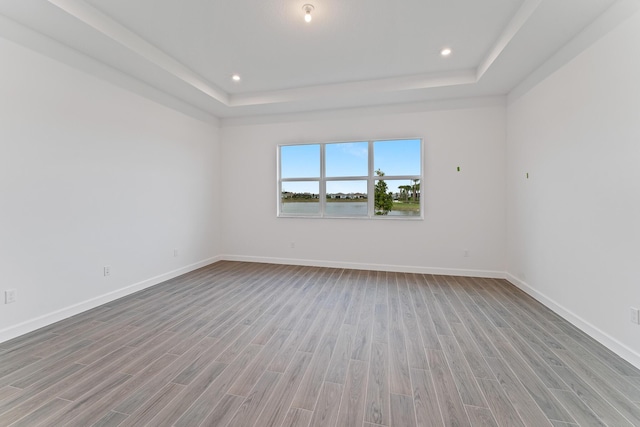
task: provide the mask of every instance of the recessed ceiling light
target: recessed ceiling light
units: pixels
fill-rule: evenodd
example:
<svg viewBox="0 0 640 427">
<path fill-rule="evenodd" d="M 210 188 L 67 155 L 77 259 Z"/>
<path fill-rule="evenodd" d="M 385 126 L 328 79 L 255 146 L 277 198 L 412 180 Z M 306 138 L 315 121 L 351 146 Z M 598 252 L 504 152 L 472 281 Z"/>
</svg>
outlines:
<svg viewBox="0 0 640 427">
<path fill-rule="evenodd" d="M 449 48 L 443 48 L 440 52 L 441 56 L 445 57 L 449 56 L 452 52 L 453 51 Z"/>
<path fill-rule="evenodd" d="M 233 74 L 232 76 L 232 80 L 236 82 L 239 82 L 241 79 L 239 75 L 237 74 Z"/>
</svg>

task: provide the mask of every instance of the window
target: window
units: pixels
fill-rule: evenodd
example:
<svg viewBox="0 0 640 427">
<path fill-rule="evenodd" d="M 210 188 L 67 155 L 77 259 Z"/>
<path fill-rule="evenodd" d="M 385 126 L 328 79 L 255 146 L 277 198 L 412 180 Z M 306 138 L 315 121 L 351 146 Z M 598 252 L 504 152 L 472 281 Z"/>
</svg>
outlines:
<svg viewBox="0 0 640 427">
<path fill-rule="evenodd" d="M 421 218 L 423 210 L 420 185 L 422 181 L 422 139 L 417 139 L 388 140 L 282 145 L 278 146 L 278 215 L 284 217 L 398 218 Z"/>
</svg>

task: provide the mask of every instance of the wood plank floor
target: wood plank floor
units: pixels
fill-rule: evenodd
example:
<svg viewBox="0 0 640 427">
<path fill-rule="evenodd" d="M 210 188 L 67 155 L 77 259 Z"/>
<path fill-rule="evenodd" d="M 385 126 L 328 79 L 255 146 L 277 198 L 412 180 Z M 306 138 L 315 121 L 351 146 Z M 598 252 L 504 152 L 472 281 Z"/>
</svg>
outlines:
<svg viewBox="0 0 640 427">
<path fill-rule="evenodd" d="M 15 339 L 0 344 L 0 426 L 288 426 L 510 426 L 640 426 L 640 371 L 511 285 L 502 280 L 230 262 L 219 262 Z"/>
</svg>

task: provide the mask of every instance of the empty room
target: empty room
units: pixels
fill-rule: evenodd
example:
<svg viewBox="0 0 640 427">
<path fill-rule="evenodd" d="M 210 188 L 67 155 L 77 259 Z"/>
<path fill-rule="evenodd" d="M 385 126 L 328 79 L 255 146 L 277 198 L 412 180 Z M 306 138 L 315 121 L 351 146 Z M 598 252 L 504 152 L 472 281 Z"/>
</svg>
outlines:
<svg viewBox="0 0 640 427">
<path fill-rule="evenodd" d="M 0 426 L 218 426 L 223 427 L 640 426 L 640 14 L 639 0 L 348 0 L 0 0 Z"/>
</svg>

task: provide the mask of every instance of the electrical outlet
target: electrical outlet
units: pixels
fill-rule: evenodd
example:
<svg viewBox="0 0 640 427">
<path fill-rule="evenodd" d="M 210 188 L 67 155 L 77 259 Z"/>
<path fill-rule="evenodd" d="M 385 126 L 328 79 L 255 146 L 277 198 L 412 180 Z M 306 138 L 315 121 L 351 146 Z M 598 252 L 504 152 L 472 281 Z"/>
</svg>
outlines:
<svg viewBox="0 0 640 427">
<path fill-rule="evenodd" d="M 9 304 L 15 302 L 16 300 L 16 290 L 14 289 L 8 289 L 10 290 L 5 290 L 5 304 Z"/>
<path fill-rule="evenodd" d="M 630 319 L 632 323 L 636 324 L 640 324 L 640 310 L 637 308 L 631 307 L 630 310 Z"/>
<path fill-rule="evenodd" d="M 465 257 L 469 257 L 470 255 L 470 251 L 467 249 L 466 248 L 463 252 L 463 256 Z"/>
<path fill-rule="evenodd" d="M 178 257 L 179 255 L 179 250 L 176 248 L 175 247 L 173 254 L 174 252 L 174 257 Z"/>
<path fill-rule="evenodd" d="M 111 274 L 111 266 L 107 265 L 108 266 L 104 266 L 103 273 L 104 271 L 104 277 L 109 277 Z"/>
<path fill-rule="evenodd" d="M 296 245 L 295 242 L 291 242 L 290 244 L 290 248 L 293 248 L 291 249 L 295 248 Z"/>
</svg>

